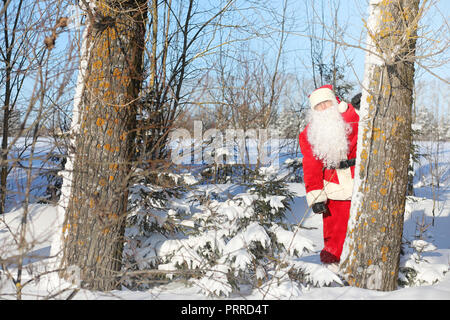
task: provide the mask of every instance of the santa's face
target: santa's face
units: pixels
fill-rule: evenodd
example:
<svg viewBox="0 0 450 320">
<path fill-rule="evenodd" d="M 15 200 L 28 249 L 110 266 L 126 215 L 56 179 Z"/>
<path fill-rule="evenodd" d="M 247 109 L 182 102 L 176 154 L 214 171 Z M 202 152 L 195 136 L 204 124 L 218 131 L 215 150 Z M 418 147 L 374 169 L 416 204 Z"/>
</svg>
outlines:
<svg viewBox="0 0 450 320">
<path fill-rule="evenodd" d="M 315 105 L 314 108 L 317 111 L 323 111 L 333 106 L 333 102 L 330 100 L 325 100 L 327 101 L 323 101 Z"/>
<path fill-rule="evenodd" d="M 341 160 L 347 159 L 348 145 L 348 135 L 351 131 L 351 126 L 345 122 L 340 112 L 338 111 L 337 104 L 330 101 L 331 106 L 326 100 L 326 103 L 319 103 L 310 111 L 308 132 L 307 136 L 315 157 L 321 160 L 326 167 L 337 167 Z"/>
</svg>

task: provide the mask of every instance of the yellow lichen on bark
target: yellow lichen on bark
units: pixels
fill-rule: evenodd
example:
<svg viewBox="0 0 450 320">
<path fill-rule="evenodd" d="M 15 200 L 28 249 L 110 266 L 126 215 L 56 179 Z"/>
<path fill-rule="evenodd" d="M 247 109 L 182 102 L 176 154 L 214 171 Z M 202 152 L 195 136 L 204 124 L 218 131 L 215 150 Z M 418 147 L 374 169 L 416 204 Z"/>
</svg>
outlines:
<svg viewBox="0 0 450 320">
<path fill-rule="evenodd" d="M 99 117 L 98 117 L 96 122 L 97 126 L 101 127 L 102 126 L 105 124 L 105 120 L 103 118 Z"/>
<path fill-rule="evenodd" d="M 390 182 L 392 183 L 394 180 L 394 168 L 390 167 L 389 166 L 386 170 L 385 174 L 385 178 Z"/>
<path fill-rule="evenodd" d="M 388 258 L 387 260 L 387 253 L 389 250 L 389 248 L 387 247 L 383 247 L 381 248 L 382 256 L 382 260 L 383 262 L 387 262 Z"/>
<path fill-rule="evenodd" d="M 107 185 L 107 183 L 105 179 L 103 178 L 102 177 L 99 181 L 99 185 L 103 187 Z"/>
<path fill-rule="evenodd" d="M 378 202 L 374 201 L 372 201 L 371 204 L 371 208 L 374 210 L 378 210 L 379 206 Z"/>
<path fill-rule="evenodd" d="M 368 156 L 368 153 L 366 149 L 365 149 L 363 150 L 362 150 L 361 154 L 361 158 L 365 160 L 367 160 Z"/>
</svg>

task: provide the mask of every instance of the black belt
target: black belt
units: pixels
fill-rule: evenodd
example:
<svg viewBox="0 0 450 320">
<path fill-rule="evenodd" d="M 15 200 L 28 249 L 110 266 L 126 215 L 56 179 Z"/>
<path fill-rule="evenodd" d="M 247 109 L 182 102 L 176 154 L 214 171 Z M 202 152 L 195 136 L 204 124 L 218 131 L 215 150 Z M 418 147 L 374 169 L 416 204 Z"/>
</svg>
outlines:
<svg viewBox="0 0 450 320">
<path fill-rule="evenodd" d="M 355 158 L 351 159 L 345 160 L 340 161 L 338 169 L 344 169 L 348 168 L 352 166 L 355 166 L 356 160 Z"/>
</svg>

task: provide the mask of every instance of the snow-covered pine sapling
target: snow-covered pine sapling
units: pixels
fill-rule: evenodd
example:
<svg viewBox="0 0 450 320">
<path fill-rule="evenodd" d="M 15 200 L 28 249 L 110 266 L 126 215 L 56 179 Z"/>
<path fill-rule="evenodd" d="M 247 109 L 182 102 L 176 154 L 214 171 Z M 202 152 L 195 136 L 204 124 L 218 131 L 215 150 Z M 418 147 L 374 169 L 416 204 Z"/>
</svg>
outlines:
<svg viewBox="0 0 450 320">
<path fill-rule="evenodd" d="M 301 236 L 299 231 L 289 227 L 284 218 L 284 214 L 288 209 L 293 196 L 282 179 L 278 178 L 278 168 L 269 167 L 259 169 L 256 178 L 252 184 L 243 186 L 246 192 L 236 194 L 225 197 L 209 192 L 209 197 L 201 196 L 192 218 L 194 227 L 188 237 L 175 241 L 169 240 L 161 246 L 160 254 L 167 257 L 165 268 L 170 264 L 174 267 L 194 267 L 203 272 L 203 278 L 191 280 L 204 293 L 210 295 L 229 295 L 233 289 L 238 290 L 243 285 L 257 286 L 271 278 L 278 263 L 288 255 L 301 255 L 304 251 L 313 250 L 311 241 Z"/>
<path fill-rule="evenodd" d="M 286 160 L 283 164 L 283 169 L 284 167 L 287 172 L 286 173 L 286 181 L 289 182 L 295 182 L 299 183 L 303 182 L 303 172 L 302 174 L 303 167 L 302 158 L 296 157 L 293 158 L 290 158 Z"/>
<path fill-rule="evenodd" d="M 183 195 L 187 192 L 187 186 L 191 184 L 195 181 L 191 175 L 179 175 L 171 173 L 155 173 L 156 176 L 139 176 L 133 185 L 129 188 L 128 211 L 127 221 L 125 233 L 125 242 L 123 254 L 123 268 L 129 275 L 133 274 L 133 271 L 154 268 L 161 262 L 157 254 L 156 249 L 160 243 L 170 238 L 174 238 L 182 226 L 180 217 L 189 209 L 178 205 L 182 200 Z M 126 286 L 135 288 L 137 283 L 139 283 L 139 288 L 148 288 L 143 283 L 142 279 L 136 279 L 130 275 L 124 282 Z"/>
<path fill-rule="evenodd" d="M 408 243 L 409 249 L 405 255 L 401 257 L 399 277 L 399 285 L 410 286 L 430 285 L 442 280 L 449 269 L 449 265 L 433 263 L 430 263 L 426 256 L 429 252 L 435 251 L 437 248 L 431 243 L 421 239 L 417 239 Z"/>
<path fill-rule="evenodd" d="M 254 206 L 260 223 L 265 226 L 269 226 L 273 223 L 283 223 L 285 212 L 290 209 L 290 204 L 293 199 L 294 195 L 289 189 L 284 179 L 279 177 L 277 168 L 272 166 L 270 167 L 263 167 L 258 169 L 255 179 L 251 183 L 246 185 L 248 188 L 248 193 L 255 196 Z"/>
<path fill-rule="evenodd" d="M 170 200 L 179 199 L 187 190 L 185 181 L 182 175 L 159 173 L 156 178 L 148 179 L 148 177 L 142 177 L 135 182 L 129 189 L 129 202 L 127 224 L 128 227 L 138 227 L 140 234 L 149 236 L 151 233 L 156 231 L 164 234 L 171 230 L 168 226 L 164 226 L 164 222 L 170 222 L 168 213 Z"/>
</svg>

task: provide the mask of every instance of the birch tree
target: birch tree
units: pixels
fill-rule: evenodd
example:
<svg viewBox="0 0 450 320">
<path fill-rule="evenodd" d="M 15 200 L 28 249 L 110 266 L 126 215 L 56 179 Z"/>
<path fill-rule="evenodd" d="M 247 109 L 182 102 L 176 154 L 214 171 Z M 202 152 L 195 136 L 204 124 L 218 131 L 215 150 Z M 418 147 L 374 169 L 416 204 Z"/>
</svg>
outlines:
<svg viewBox="0 0 450 320">
<path fill-rule="evenodd" d="M 371 0 L 369 6 L 369 17 L 366 23 L 367 33 L 367 49 L 361 106 L 360 123 L 358 141 L 358 155 L 356 165 L 355 182 L 349 223 L 340 266 L 350 285 L 364 288 L 387 291 L 396 289 L 397 283 L 408 176 L 408 168 L 411 139 L 411 114 L 413 98 L 415 52 L 418 23 L 423 11 L 425 0 L 419 8 L 419 0 Z"/>
<path fill-rule="evenodd" d="M 87 23 L 84 35 L 83 55 L 81 59 L 79 79 L 75 102 L 73 134 L 75 141 L 75 149 L 72 167 L 70 191 L 63 228 L 63 248 L 62 265 L 63 269 L 78 270 L 82 287 L 107 291 L 113 289 L 118 285 L 117 274 L 121 267 L 123 240 L 128 196 L 127 187 L 131 172 L 131 161 L 136 119 L 136 103 L 142 83 L 142 62 L 147 8 L 145 0 L 101 0 L 89 2 L 82 0 L 87 16 Z M 68 271 L 61 275 L 69 277 Z"/>
</svg>

